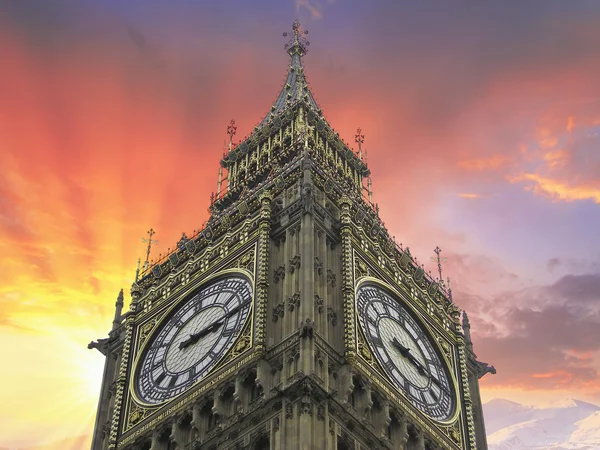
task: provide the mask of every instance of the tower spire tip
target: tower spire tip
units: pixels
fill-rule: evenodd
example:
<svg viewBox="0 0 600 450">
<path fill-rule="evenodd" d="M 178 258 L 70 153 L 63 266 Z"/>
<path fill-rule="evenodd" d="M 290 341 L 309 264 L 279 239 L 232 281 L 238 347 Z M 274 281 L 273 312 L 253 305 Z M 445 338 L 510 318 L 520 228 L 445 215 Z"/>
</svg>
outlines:
<svg viewBox="0 0 600 450">
<path fill-rule="evenodd" d="M 302 36 L 308 34 L 308 30 L 303 30 L 298 20 L 295 20 L 292 25 L 292 33 L 289 40 L 284 47 L 290 56 L 292 56 L 297 53 L 301 57 L 307 53 L 307 48 L 310 44 L 310 42 Z M 286 37 L 289 35 L 288 32 L 284 32 L 282 36 Z"/>
</svg>

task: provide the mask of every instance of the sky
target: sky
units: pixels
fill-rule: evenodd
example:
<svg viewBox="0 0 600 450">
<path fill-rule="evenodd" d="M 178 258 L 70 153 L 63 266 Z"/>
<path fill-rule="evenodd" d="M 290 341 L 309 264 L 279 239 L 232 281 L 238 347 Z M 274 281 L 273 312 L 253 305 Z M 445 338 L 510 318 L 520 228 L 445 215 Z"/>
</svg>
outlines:
<svg viewBox="0 0 600 450">
<path fill-rule="evenodd" d="M 309 85 L 327 120 L 354 149 L 356 129 L 361 128 L 372 174 L 373 198 L 390 233 L 435 274 L 434 247 L 441 246 L 456 305 L 468 311 L 477 358 L 495 366 L 498 374 L 481 379 L 483 401 L 498 397 L 538 406 L 570 397 L 600 404 L 600 116 L 600 2 L 580 0 L 493 1 L 489 0 L 373 0 L 187 1 L 23 0 L 0 2 L 0 168 L 0 361 L 0 448 L 28 447 L 81 435 L 71 448 L 88 448 L 104 363 L 101 354 L 87 349 L 87 342 L 106 336 L 111 325 L 116 297 L 124 287 L 127 301 L 138 258 L 146 253 L 141 239 L 151 226 L 157 232 L 155 254 L 167 252 L 183 233 L 200 228 L 207 219 L 211 192 L 216 190 L 219 161 L 230 120 L 235 118 L 239 140 L 261 121 L 280 91 L 289 65 L 283 34 L 299 18 L 311 44 L 303 61 Z"/>
</svg>

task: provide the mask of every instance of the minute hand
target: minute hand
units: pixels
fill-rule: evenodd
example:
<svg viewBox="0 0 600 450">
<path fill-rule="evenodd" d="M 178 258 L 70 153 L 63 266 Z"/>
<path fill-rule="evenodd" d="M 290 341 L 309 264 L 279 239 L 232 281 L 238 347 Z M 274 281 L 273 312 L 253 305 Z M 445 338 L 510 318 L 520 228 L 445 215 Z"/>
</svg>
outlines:
<svg viewBox="0 0 600 450">
<path fill-rule="evenodd" d="M 216 331 L 223 325 L 224 321 L 239 312 L 246 303 L 242 303 L 231 310 L 223 317 L 214 322 L 207 327 L 193 334 L 191 334 L 189 338 L 181 342 L 179 346 L 179 350 L 185 348 L 197 342 L 203 337 L 211 333 Z"/>
<path fill-rule="evenodd" d="M 450 395 L 450 393 L 448 390 L 439 380 L 426 370 L 424 366 L 410 353 L 410 349 L 404 347 L 395 337 L 392 341 L 392 345 L 400 351 L 402 355 L 406 357 L 416 367 L 420 374 L 428 376 L 431 380 L 434 383 L 441 389 Z"/>
<path fill-rule="evenodd" d="M 410 353 L 410 349 L 404 346 L 395 338 L 391 341 L 393 346 L 399 350 L 401 354 L 409 360 L 417 369 L 420 374 L 424 375 L 428 375 L 428 371 L 426 369 L 414 355 Z"/>
</svg>

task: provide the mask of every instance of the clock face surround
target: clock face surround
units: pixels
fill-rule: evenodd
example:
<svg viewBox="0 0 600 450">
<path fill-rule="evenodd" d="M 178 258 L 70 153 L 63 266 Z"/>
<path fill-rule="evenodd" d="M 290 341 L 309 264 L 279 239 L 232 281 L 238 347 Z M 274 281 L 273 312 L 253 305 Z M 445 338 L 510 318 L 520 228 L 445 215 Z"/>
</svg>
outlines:
<svg viewBox="0 0 600 450">
<path fill-rule="evenodd" d="M 230 275 L 215 280 L 200 287 L 187 296 L 185 300 L 175 307 L 150 338 L 135 369 L 135 391 L 140 400 L 149 404 L 159 404 L 171 399 L 187 390 L 209 372 L 232 346 L 240 332 L 249 314 L 252 298 L 252 285 L 246 277 L 239 275 Z"/>
<path fill-rule="evenodd" d="M 394 384 L 410 401 L 414 406 L 437 421 L 448 421 L 452 416 L 456 408 L 456 396 L 446 364 L 433 345 L 427 331 L 404 305 L 385 289 L 374 283 L 364 283 L 357 289 L 357 305 L 358 317 L 367 341 L 376 358 Z"/>
</svg>

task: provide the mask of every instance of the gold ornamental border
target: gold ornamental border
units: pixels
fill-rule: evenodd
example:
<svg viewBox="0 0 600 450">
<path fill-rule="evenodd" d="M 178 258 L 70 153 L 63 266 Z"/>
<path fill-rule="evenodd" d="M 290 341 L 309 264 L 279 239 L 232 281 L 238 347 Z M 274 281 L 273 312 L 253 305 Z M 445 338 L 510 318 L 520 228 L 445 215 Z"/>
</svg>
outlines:
<svg viewBox="0 0 600 450">
<path fill-rule="evenodd" d="M 444 362 L 452 383 L 456 407 L 452 416 L 448 419 L 444 421 L 436 420 L 425 413 L 419 410 L 424 415 L 435 423 L 445 426 L 455 423 L 459 416 L 461 411 L 460 393 L 458 389 L 458 382 L 454 374 L 454 364 L 446 357 L 445 353 L 440 347 L 436 339 L 432 339 L 436 334 L 426 322 L 420 319 L 421 315 L 411 304 L 406 294 L 399 291 L 389 284 L 376 278 L 367 276 L 362 278 L 355 282 L 355 293 L 356 293 L 363 284 L 375 284 L 386 290 L 402 302 L 405 307 L 409 308 L 418 324 L 422 326 L 428 334 L 430 342 Z M 355 316 L 355 320 L 360 327 L 360 330 L 364 333 L 363 327 L 358 319 L 358 311 Z M 395 395 L 390 396 L 403 406 L 406 405 L 404 401 L 399 401 Z M 399 390 L 395 389 L 411 405 L 410 400 Z M 365 340 L 372 353 L 373 351 L 371 345 L 365 337 Z M 355 308 L 357 307 L 357 297 L 355 294 Z M 389 391 L 385 393 L 391 394 Z M 389 389 L 383 388 L 387 391 Z"/>
<path fill-rule="evenodd" d="M 252 318 L 255 310 L 254 306 L 255 298 L 255 283 L 254 278 L 250 272 L 244 269 L 237 268 L 233 269 L 226 269 L 215 274 L 208 276 L 200 282 L 179 293 L 178 298 L 167 310 L 163 312 L 153 329 L 145 339 L 141 347 L 137 352 L 130 374 L 129 381 L 129 391 L 135 403 L 143 407 L 156 409 L 161 408 L 170 403 L 174 402 L 180 397 L 187 394 L 192 389 L 212 374 L 218 369 L 222 362 L 229 354 L 241 336 L 244 329 L 250 320 L 251 334 L 251 340 L 249 348 L 252 348 L 253 326 L 254 322 Z M 220 279 L 225 278 L 232 275 L 235 275 L 247 278 L 251 285 L 252 293 L 252 302 L 248 316 L 240 328 L 240 332 L 233 341 L 228 351 L 223 354 L 208 373 L 203 377 L 196 381 L 193 386 L 174 397 L 162 403 L 154 404 L 145 402 L 138 397 L 135 387 L 135 382 L 137 378 L 138 366 L 146 351 L 147 347 L 153 340 L 155 336 L 165 321 L 172 313 L 176 309 L 181 306 L 183 301 L 193 292 Z"/>
</svg>

